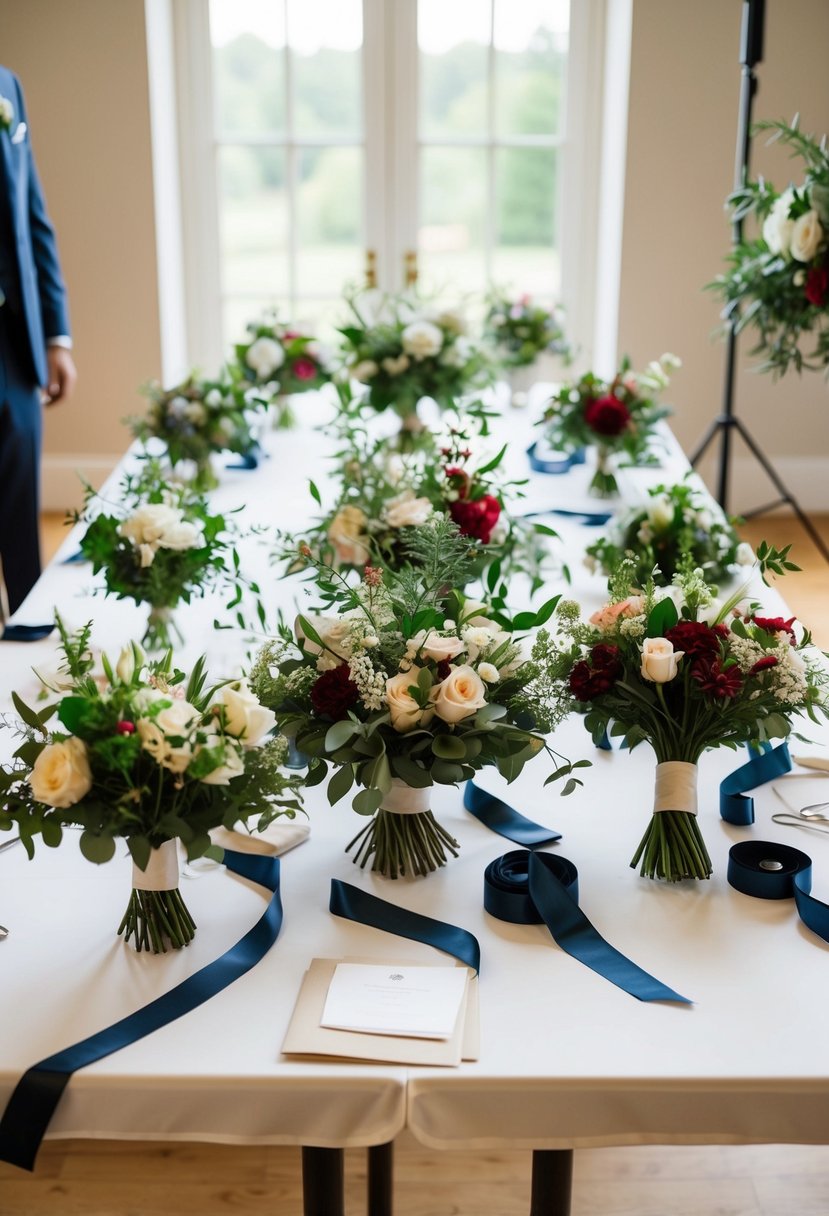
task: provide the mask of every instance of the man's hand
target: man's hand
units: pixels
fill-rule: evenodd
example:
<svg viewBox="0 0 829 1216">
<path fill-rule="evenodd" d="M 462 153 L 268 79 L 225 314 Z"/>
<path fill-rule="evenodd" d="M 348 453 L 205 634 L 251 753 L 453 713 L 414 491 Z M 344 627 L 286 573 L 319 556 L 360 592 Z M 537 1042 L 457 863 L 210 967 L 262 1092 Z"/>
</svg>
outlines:
<svg viewBox="0 0 829 1216">
<path fill-rule="evenodd" d="M 77 378 L 77 371 L 70 351 L 63 347 L 50 345 L 47 349 L 48 382 L 45 388 L 45 399 L 47 404 L 53 405 L 69 397 L 73 391 Z"/>
</svg>

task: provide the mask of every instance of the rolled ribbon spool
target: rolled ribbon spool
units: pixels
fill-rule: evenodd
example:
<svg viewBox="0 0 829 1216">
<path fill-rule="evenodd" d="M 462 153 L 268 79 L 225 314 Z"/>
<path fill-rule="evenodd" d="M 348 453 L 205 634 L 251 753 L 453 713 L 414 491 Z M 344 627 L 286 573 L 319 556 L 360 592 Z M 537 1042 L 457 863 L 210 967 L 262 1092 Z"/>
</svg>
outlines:
<svg viewBox="0 0 829 1216">
<path fill-rule="evenodd" d="M 784 844 L 752 840 L 737 843 L 730 848 L 727 875 L 729 884 L 741 893 L 757 898 L 776 900 L 794 899 L 798 913 L 803 923 L 822 940 L 829 942 L 829 907 L 811 895 L 812 871 L 812 859 L 800 850 Z"/>
</svg>

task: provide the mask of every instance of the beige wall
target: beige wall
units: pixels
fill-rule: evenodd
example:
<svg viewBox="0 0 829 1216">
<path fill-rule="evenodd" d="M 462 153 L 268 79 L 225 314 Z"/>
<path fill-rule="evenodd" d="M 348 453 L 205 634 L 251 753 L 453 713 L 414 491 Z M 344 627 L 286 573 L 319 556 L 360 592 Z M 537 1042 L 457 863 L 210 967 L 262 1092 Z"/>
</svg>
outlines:
<svg viewBox="0 0 829 1216">
<path fill-rule="evenodd" d="M 670 390 L 676 409 L 674 428 L 687 451 L 694 446 L 721 405 L 724 347 L 710 337 L 718 322 L 718 300 L 700 289 L 720 272 L 730 245 L 730 227 L 722 205 L 732 186 L 739 88 L 738 59 L 742 3 L 733 0 L 634 0 L 619 340 L 619 348 L 640 363 L 667 349 L 683 356 L 685 365 Z M 749 335 L 740 340 L 741 363 L 736 396 L 737 412 L 794 491 L 810 509 L 829 510 L 829 389 L 819 373 L 789 374 L 777 382 L 748 370 Z M 829 76 L 825 65 L 829 42 L 829 4 L 824 0 L 771 0 L 767 7 L 766 41 L 753 117 L 788 120 L 799 110 L 802 130 L 819 134 L 829 129 Z M 739 444 L 733 510 L 770 500 L 767 483 Z M 780 148 L 766 148 L 762 137 L 754 141 L 752 166 L 781 188 L 800 172 Z"/>
<path fill-rule="evenodd" d="M 44 488 L 46 502 L 56 507 L 73 486 L 75 455 L 106 458 L 125 449 L 130 438 L 121 418 L 144 409 L 136 386 L 159 373 L 160 359 L 147 74 L 143 0 L 0 0 L 0 59 L 20 76 L 26 96 L 33 145 L 55 227 L 69 295 L 79 381 L 73 400 L 47 412 Z M 94 475 L 96 460 L 84 460 L 85 468 Z"/>
</svg>

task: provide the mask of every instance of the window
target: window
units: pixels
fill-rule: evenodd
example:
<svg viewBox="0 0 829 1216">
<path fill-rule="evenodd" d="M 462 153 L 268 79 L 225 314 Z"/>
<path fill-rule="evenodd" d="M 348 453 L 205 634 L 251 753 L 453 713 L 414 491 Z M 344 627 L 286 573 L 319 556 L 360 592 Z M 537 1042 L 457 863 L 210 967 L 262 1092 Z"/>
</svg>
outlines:
<svg viewBox="0 0 829 1216">
<path fill-rule="evenodd" d="M 590 33 L 603 0 L 357 0 L 177 0 L 186 251 L 191 345 L 196 362 L 216 362 L 222 351 L 266 305 L 276 305 L 285 316 L 323 326 L 337 321 L 343 287 L 364 283 L 369 266 L 379 287 L 396 291 L 416 273 L 425 288 L 454 296 L 483 292 L 493 283 L 575 304 L 592 276 L 585 236 L 593 212 L 585 194 L 591 116 L 584 100 L 596 92 Z"/>
</svg>

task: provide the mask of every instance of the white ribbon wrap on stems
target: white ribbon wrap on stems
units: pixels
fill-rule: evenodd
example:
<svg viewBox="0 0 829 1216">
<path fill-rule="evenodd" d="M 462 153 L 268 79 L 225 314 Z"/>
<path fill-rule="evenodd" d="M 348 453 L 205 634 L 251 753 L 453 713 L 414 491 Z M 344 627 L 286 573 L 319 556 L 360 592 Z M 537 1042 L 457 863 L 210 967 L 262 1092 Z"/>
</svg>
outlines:
<svg viewBox="0 0 829 1216">
<path fill-rule="evenodd" d="M 697 815 L 697 765 L 689 762 L 671 761 L 658 763 L 656 767 L 655 795 L 654 800 L 654 813 L 669 811 L 678 811 Z"/>
<path fill-rule="evenodd" d="M 383 798 L 381 809 L 394 814 L 422 814 L 428 812 L 430 808 L 431 787 L 419 788 L 409 787 L 403 780 L 396 778 L 392 778 L 392 788 Z"/>
<path fill-rule="evenodd" d="M 178 888 L 180 875 L 178 854 L 176 839 L 172 839 L 164 842 L 159 848 L 152 850 L 146 869 L 142 871 L 134 862 L 132 884 L 134 890 L 157 891 L 170 891 Z"/>
</svg>

